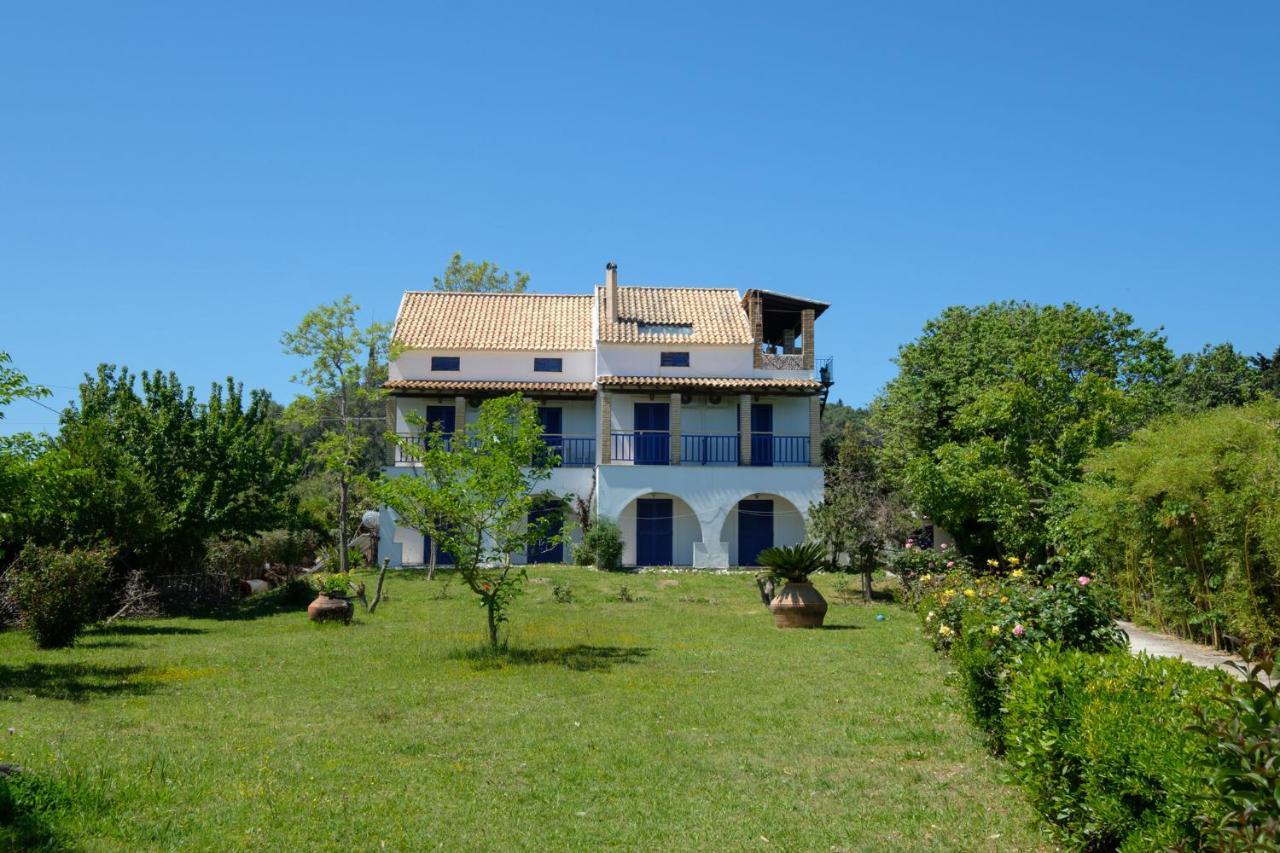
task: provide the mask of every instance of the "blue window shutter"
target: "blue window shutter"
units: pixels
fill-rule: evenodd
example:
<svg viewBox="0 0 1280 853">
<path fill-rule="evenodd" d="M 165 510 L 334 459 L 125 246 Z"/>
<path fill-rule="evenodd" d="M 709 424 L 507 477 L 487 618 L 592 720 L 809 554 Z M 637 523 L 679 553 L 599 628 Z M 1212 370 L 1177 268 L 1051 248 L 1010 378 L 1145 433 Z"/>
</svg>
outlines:
<svg viewBox="0 0 1280 853">
<path fill-rule="evenodd" d="M 456 356 L 431 356 L 431 371 L 460 371 L 460 358 Z"/>
<path fill-rule="evenodd" d="M 562 372 L 563 368 L 562 363 L 562 358 L 556 357 L 534 357 L 534 372 Z"/>
<path fill-rule="evenodd" d="M 680 352 L 661 352 L 660 359 L 660 365 L 664 367 L 688 367 L 690 364 L 690 356 L 688 351 Z"/>
</svg>

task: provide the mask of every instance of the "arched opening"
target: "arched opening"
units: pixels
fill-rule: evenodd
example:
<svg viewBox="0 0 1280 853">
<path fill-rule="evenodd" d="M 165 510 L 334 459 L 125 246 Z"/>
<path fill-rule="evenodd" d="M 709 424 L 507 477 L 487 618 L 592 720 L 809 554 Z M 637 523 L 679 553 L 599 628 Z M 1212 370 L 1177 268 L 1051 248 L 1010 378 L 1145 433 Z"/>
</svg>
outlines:
<svg viewBox="0 0 1280 853">
<path fill-rule="evenodd" d="M 622 561 L 624 565 L 643 566 L 661 566 L 665 565 L 688 566 L 693 565 L 693 543 L 701 540 L 701 526 L 691 507 L 682 499 L 672 494 L 654 492 L 639 496 L 628 503 L 619 515 L 617 521 L 622 531 L 624 543 Z"/>
<path fill-rule="evenodd" d="M 757 493 L 745 496 L 736 503 L 727 515 L 722 528 L 720 540 L 728 545 L 730 565 L 749 566 L 758 565 L 756 559 L 760 551 L 768 547 L 795 545 L 805 540 L 805 516 L 791 501 L 773 493 Z"/>
</svg>

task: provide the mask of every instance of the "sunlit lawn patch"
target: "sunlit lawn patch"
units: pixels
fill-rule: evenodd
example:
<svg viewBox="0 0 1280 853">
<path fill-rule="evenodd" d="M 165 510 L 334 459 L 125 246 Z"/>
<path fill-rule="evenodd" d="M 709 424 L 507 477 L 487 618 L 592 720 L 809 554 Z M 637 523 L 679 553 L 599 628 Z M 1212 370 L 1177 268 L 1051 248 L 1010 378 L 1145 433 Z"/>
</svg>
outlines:
<svg viewBox="0 0 1280 853">
<path fill-rule="evenodd" d="M 299 609 L 276 610 L 262 601 L 224 617 L 136 622 L 90 633 L 71 651 L 37 652 L 21 634 L 0 635 L 0 756 L 59 793 L 39 817 L 41 833 L 95 849 L 350 846 L 359 849 L 641 848 L 692 849 L 1029 849 L 1043 841 L 1018 792 L 1004 785 L 944 684 L 944 664 L 926 647 L 910 614 L 890 606 L 832 605 L 826 631 L 777 631 L 749 575 L 615 575 L 568 567 L 534 567 L 527 594 L 515 605 L 508 650 L 485 650 L 484 612 L 456 586 L 444 599 L 419 573 L 398 573 L 388 581 L 388 598 L 373 618 L 360 613 L 350 628 L 316 628 Z M 557 602 L 554 587 L 572 587 L 572 601 Z"/>
</svg>

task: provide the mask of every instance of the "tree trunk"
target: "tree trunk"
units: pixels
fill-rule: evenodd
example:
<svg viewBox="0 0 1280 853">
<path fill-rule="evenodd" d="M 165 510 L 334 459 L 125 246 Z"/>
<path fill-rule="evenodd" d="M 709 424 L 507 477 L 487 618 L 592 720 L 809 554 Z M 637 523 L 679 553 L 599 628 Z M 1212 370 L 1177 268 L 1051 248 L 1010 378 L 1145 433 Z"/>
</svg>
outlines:
<svg viewBox="0 0 1280 853">
<path fill-rule="evenodd" d="M 339 517 L 338 524 L 339 532 L 338 555 L 339 571 L 345 573 L 349 570 L 347 550 L 347 523 L 349 492 L 349 488 L 345 471 L 339 475 Z"/>
<path fill-rule="evenodd" d="M 489 638 L 491 647 L 496 649 L 499 645 L 498 640 L 498 625 L 495 610 L 491 601 L 487 605 L 487 613 Z"/>
<path fill-rule="evenodd" d="M 862 572 L 863 584 L 863 594 L 865 602 L 871 602 L 873 599 L 872 574 L 872 569 L 864 567 Z"/>
<path fill-rule="evenodd" d="M 384 557 L 379 574 L 373 601 L 367 609 L 370 614 L 374 613 L 379 604 L 382 599 L 383 585 L 389 564 L 389 558 Z"/>
<path fill-rule="evenodd" d="M 434 535 L 431 540 L 431 544 L 429 552 L 428 580 L 433 580 L 437 565 L 437 558 L 438 552 L 437 543 Z"/>
</svg>

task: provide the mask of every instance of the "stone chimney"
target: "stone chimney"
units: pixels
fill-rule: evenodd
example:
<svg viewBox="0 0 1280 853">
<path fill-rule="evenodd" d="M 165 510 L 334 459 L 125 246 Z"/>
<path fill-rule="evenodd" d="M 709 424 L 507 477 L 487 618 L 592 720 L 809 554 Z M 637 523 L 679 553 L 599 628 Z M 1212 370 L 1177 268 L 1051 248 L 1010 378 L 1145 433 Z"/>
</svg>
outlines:
<svg viewBox="0 0 1280 853">
<path fill-rule="evenodd" d="M 618 318 L 618 289 L 617 266 L 615 262 L 610 261 L 606 265 L 606 305 L 609 318 L 611 322 L 616 322 Z"/>
</svg>

